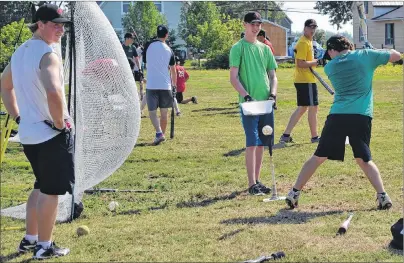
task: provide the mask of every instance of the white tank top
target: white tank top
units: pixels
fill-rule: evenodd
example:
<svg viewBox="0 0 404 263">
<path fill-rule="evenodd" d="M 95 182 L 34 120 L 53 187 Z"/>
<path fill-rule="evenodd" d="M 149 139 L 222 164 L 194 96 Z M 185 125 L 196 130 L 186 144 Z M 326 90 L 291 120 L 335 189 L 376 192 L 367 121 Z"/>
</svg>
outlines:
<svg viewBox="0 0 404 263">
<path fill-rule="evenodd" d="M 36 39 L 30 39 L 21 45 L 12 56 L 11 63 L 12 78 L 21 120 L 19 127 L 19 136 L 22 144 L 38 144 L 49 140 L 60 133 L 53 130 L 44 123 L 44 120 L 48 120 L 53 121 L 49 110 L 46 91 L 40 78 L 40 62 L 43 56 L 48 53 L 53 53 L 57 54 L 61 61 L 60 74 L 60 88 L 63 94 L 64 114 L 65 119 L 69 118 L 65 97 L 63 70 L 61 55 L 56 52 L 56 47 L 49 45 L 42 40 Z"/>
</svg>

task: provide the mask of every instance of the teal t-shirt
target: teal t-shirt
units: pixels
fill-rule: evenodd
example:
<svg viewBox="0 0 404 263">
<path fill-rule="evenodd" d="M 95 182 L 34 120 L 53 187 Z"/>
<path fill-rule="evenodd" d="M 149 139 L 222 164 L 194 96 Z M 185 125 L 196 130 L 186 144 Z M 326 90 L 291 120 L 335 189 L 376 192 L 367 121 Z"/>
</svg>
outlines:
<svg viewBox="0 0 404 263">
<path fill-rule="evenodd" d="M 233 45 L 230 51 L 229 66 L 239 68 L 239 80 L 243 86 L 253 99 L 259 101 L 268 99 L 270 92 L 269 78 L 267 73 L 269 70 L 273 70 L 277 68 L 277 64 L 273 55 L 269 47 L 257 40 L 255 43 L 251 43 L 243 39 L 242 39 Z M 240 102 L 244 102 L 244 99 L 240 94 L 239 99 Z"/>
<path fill-rule="evenodd" d="M 379 66 L 388 63 L 390 56 L 390 52 L 383 50 L 374 50 L 366 49 L 364 50 L 355 50 L 338 56 L 333 59 L 325 66 L 324 71 L 331 82 L 335 90 L 334 101 L 330 110 L 330 114 L 359 114 L 371 117 L 373 117 L 373 97 L 372 82 L 375 69 Z"/>
</svg>

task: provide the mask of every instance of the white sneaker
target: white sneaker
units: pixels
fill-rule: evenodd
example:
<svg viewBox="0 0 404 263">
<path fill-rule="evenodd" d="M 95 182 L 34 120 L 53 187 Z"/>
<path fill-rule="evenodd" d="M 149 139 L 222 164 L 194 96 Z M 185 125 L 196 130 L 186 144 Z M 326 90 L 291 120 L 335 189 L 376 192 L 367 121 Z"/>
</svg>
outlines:
<svg viewBox="0 0 404 263">
<path fill-rule="evenodd" d="M 301 191 L 296 191 L 298 192 L 293 191 L 293 189 L 291 189 L 286 197 L 285 201 L 288 206 L 292 209 L 297 208 L 298 206 L 298 201 L 300 194 Z"/>
<path fill-rule="evenodd" d="M 378 207 L 376 207 L 380 210 L 387 210 L 391 208 L 392 206 L 392 202 L 389 196 L 385 193 L 386 194 L 377 194 Z"/>
</svg>

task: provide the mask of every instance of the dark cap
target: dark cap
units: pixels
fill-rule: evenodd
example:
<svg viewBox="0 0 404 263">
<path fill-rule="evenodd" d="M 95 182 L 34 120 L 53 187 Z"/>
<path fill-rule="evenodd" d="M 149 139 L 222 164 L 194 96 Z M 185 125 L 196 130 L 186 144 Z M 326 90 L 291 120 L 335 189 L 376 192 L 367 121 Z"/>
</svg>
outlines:
<svg viewBox="0 0 404 263">
<path fill-rule="evenodd" d="M 165 37 L 168 32 L 168 28 L 164 25 L 159 25 L 157 28 L 157 37 L 161 38 Z"/>
<path fill-rule="evenodd" d="M 133 34 L 131 33 L 126 33 L 124 36 L 125 39 L 130 38 L 134 39 L 133 38 Z"/>
<path fill-rule="evenodd" d="M 266 37 L 266 32 L 264 30 L 260 30 L 260 31 L 257 36 L 261 36 Z"/>
<path fill-rule="evenodd" d="M 246 14 L 244 18 L 244 22 L 249 23 L 253 23 L 257 22 L 262 23 L 262 19 L 260 14 L 257 12 L 250 12 Z"/>
<path fill-rule="evenodd" d="M 304 25 L 306 26 L 304 27 L 316 26 L 317 28 L 317 24 L 315 20 L 313 19 L 309 19 L 307 20 L 306 20 Z"/>
<path fill-rule="evenodd" d="M 348 50 L 352 48 L 352 43 L 345 37 L 341 35 L 334 35 L 327 40 L 326 45 L 326 51 L 323 57 L 324 59 L 331 60 L 331 58 L 328 54 L 328 50 L 335 50 L 339 52 L 343 51 L 348 49 Z"/>
<path fill-rule="evenodd" d="M 41 6 L 40 6 L 36 12 L 35 15 L 35 21 L 33 22 L 44 21 L 50 21 L 56 23 L 71 23 L 71 21 L 65 17 L 63 15 L 63 9 L 59 8 L 57 5 L 51 4 L 45 4 Z"/>
</svg>

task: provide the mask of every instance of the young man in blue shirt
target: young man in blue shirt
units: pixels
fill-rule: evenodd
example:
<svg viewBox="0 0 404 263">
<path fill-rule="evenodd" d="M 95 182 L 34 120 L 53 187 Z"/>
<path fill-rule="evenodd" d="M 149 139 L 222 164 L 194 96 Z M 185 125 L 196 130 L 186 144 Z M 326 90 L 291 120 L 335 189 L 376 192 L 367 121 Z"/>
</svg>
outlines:
<svg viewBox="0 0 404 263">
<path fill-rule="evenodd" d="M 345 141 L 347 135 L 357 163 L 368 178 L 377 193 L 378 209 L 389 209 L 392 205 L 392 201 L 386 193 L 383 184 L 378 168 L 372 160 L 370 148 L 369 149 L 373 112 L 373 96 L 372 81 L 375 69 L 379 66 L 400 60 L 400 53 L 394 50 L 358 50 L 352 51 L 352 44 L 343 36 L 336 35 L 331 37 L 327 42 L 327 49 L 324 59 L 332 60 L 325 66 L 324 70 L 335 89 L 335 97 L 321 135 L 319 144 L 313 156 L 303 166 L 295 184 L 288 194 L 286 202 L 290 208 L 298 207 L 298 200 L 301 190 L 320 165 L 328 159 L 344 161 Z"/>
</svg>

